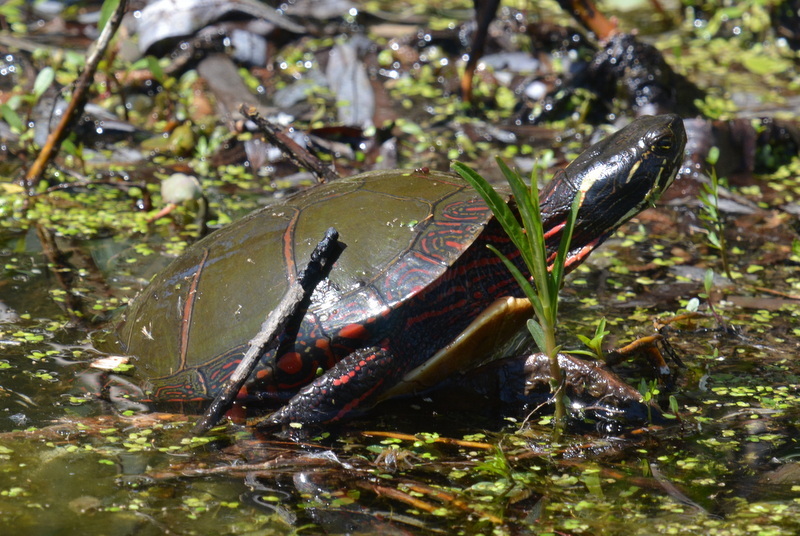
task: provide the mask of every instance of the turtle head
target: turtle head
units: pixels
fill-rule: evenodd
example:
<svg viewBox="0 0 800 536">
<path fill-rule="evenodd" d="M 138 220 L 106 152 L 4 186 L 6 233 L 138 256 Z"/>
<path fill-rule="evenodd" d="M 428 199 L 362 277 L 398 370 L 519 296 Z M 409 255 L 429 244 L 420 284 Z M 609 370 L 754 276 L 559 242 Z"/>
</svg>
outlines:
<svg viewBox="0 0 800 536">
<path fill-rule="evenodd" d="M 681 166 L 686 142 L 686 135 L 682 119 L 674 114 L 642 117 L 584 151 L 566 168 L 557 174 L 543 190 L 540 203 L 549 250 L 556 251 L 560 236 L 575 195 L 580 195 L 582 199 L 576 220 L 567 263 L 568 267 L 575 267 L 621 225 L 656 201 L 672 182 Z"/>
</svg>

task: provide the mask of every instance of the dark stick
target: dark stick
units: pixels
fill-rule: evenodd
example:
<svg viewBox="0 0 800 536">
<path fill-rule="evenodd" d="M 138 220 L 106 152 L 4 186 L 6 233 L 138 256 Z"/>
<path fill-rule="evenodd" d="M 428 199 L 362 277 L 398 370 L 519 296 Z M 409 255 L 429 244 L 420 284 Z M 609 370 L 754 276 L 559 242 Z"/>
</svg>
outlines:
<svg viewBox="0 0 800 536">
<path fill-rule="evenodd" d="M 332 227 L 326 231 L 325 236 L 318 244 L 311 254 L 309 263 L 290 286 L 278 305 L 267 317 L 258 333 L 250 342 L 249 348 L 233 373 L 222 387 L 219 393 L 203 415 L 197 422 L 192 430 L 192 435 L 202 435 L 212 428 L 230 408 L 236 396 L 255 367 L 260 357 L 266 352 L 277 346 L 278 341 L 286 326 L 300 311 L 300 305 L 313 291 L 327 273 L 340 251 L 338 247 L 338 232 Z"/>
<path fill-rule="evenodd" d="M 255 123 L 266 137 L 268 142 L 278 147 L 287 158 L 300 168 L 306 169 L 315 175 L 320 183 L 332 181 L 339 178 L 332 165 L 324 162 L 305 148 L 300 146 L 277 125 L 264 118 L 253 108 L 243 104 L 239 111 L 246 117 Z"/>
<path fill-rule="evenodd" d="M 47 164 L 58 153 L 61 143 L 77 119 L 83 112 L 85 104 L 88 98 L 88 91 L 90 87 L 98 66 L 119 26 L 125 11 L 127 0 L 120 0 L 118 6 L 107 22 L 96 42 L 94 48 L 87 57 L 85 68 L 78 79 L 71 99 L 58 125 L 50 134 L 44 146 L 33 164 L 28 170 L 25 177 L 25 186 L 29 193 L 35 192 L 36 186 Z"/>
<path fill-rule="evenodd" d="M 462 100 L 467 103 L 471 103 L 473 94 L 473 77 L 479 61 L 483 55 L 488 34 L 488 29 L 492 21 L 495 19 L 500 0 L 475 0 L 474 4 L 476 17 L 477 27 L 474 34 L 469 53 L 469 57 L 463 74 L 461 80 Z"/>
</svg>

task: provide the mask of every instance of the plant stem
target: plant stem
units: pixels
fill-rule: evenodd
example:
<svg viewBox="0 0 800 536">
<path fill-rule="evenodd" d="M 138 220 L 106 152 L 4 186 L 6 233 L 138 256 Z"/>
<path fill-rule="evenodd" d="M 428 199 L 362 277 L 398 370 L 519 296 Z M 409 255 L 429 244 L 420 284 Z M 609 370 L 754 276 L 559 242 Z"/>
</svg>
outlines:
<svg viewBox="0 0 800 536">
<path fill-rule="evenodd" d="M 724 272 L 729 280 L 733 281 L 733 278 L 729 263 L 727 247 L 726 241 L 723 237 L 723 226 L 721 220 L 718 227 L 722 246 L 720 249 L 721 260 Z"/>
<path fill-rule="evenodd" d="M 558 359 L 558 348 L 555 337 L 555 324 L 547 325 L 543 322 L 546 339 L 546 352 L 550 363 L 551 387 L 554 403 L 554 441 L 559 441 L 566 424 L 566 410 L 564 396 L 564 381 L 563 374 Z"/>
</svg>

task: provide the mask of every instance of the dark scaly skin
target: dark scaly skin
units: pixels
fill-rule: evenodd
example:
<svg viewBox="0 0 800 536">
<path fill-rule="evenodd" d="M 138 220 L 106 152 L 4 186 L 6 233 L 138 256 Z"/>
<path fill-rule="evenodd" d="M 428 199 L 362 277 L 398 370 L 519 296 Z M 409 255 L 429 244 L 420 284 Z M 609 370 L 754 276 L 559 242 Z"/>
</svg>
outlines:
<svg viewBox="0 0 800 536">
<path fill-rule="evenodd" d="M 138 372 L 146 377 L 144 400 L 186 401 L 211 399 L 239 361 L 246 344 L 285 287 L 285 278 L 295 278 L 321 228 L 336 226 L 346 247 L 328 278 L 316 289 L 308 312 L 299 324 L 288 329 L 278 350 L 267 355 L 242 395 L 252 398 L 289 399 L 288 403 L 271 417 L 270 423 L 334 421 L 372 405 L 376 398 L 453 339 L 499 296 L 519 295 L 519 289 L 500 261 L 486 246 L 491 244 L 514 260 L 518 255 L 482 201 L 457 176 L 419 170 L 412 172 L 373 172 L 317 187 L 255 213 L 193 246 L 153 282 L 133 303 L 119 329 L 121 351 L 139 356 Z M 617 226 L 647 206 L 671 181 L 679 167 L 686 139 L 681 120 L 674 116 L 641 119 L 582 154 L 543 191 L 542 208 L 550 245 L 555 248 L 565 212 L 577 190 L 585 194 L 568 263 L 574 268 Z"/>
</svg>

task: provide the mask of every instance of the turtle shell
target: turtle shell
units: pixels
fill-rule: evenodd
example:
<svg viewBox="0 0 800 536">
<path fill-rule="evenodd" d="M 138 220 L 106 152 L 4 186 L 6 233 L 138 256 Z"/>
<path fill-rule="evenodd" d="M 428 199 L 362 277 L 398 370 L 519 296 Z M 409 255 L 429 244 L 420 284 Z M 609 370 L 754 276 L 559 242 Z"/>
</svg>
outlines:
<svg viewBox="0 0 800 536">
<path fill-rule="evenodd" d="M 486 240 L 512 255 L 510 244 L 483 201 L 461 178 L 445 172 L 395 171 L 371 172 L 319 185 L 257 211 L 193 245 L 156 278 L 131 304 L 117 330 L 123 352 L 138 357 L 136 368 L 145 381 L 146 398 L 156 400 L 196 400 L 212 398 L 232 372 L 263 321 L 307 263 L 311 251 L 328 227 L 335 226 L 345 247 L 326 280 L 317 287 L 301 325 L 292 327 L 283 346 L 263 357 L 259 369 L 246 389 L 250 395 L 288 397 L 355 349 L 390 342 L 400 373 L 414 368 L 453 339 L 497 297 L 515 292 L 517 287 L 496 256 L 485 247 Z"/>
</svg>

